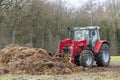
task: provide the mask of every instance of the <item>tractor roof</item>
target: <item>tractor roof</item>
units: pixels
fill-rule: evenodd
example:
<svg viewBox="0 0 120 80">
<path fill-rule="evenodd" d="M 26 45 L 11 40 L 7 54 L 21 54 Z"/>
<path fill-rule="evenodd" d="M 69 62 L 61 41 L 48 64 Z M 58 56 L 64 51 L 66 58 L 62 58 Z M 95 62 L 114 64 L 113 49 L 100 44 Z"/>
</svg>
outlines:
<svg viewBox="0 0 120 80">
<path fill-rule="evenodd" d="M 89 29 L 87 30 L 96 29 L 100 29 L 100 27 L 98 26 L 88 26 L 84 27 L 75 27 L 74 30 L 84 30 Z"/>
</svg>

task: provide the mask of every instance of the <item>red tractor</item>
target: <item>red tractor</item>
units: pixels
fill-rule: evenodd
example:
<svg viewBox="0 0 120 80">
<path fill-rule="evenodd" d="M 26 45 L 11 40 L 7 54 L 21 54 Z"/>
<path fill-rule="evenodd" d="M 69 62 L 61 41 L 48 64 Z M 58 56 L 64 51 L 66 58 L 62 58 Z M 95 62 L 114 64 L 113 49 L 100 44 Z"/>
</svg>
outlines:
<svg viewBox="0 0 120 80">
<path fill-rule="evenodd" d="M 58 52 L 61 54 L 66 53 L 66 54 L 70 54 L 71 56 L 71 62 L 79 66 L 88 67 L 88 68 L 92 67 L 94 60 L 96 61 L 97 66 L 101 67 L 104 66 L 108 66 L 110 61 L 110 49 L 107 41 L 105 40 L 101 40 L 100 38 L 99 31 L 99 27 L 97 26 L 92 26 L 88 27 L 76 27 L 72 30 L 69 29 L 71 28 L 68 28 L 67 33 L 67 39 L 63 40 L 60 41 Z"/>
</svg>

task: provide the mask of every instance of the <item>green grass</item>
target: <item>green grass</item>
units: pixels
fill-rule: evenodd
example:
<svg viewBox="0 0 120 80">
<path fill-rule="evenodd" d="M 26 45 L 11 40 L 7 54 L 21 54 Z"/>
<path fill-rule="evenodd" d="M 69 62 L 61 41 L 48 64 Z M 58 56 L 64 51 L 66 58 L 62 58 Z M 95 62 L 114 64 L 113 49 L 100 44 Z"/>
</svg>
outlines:
<svg viewBox="0 0 120 80">
<path fill-rule="evenodd" d="M 115 62 L 114 61 L 120 62 L 120 56 L 111 56 L 111 61 Z"/>
<path fill-rule="evenodd" d="M 120 80 L 120 77 L 112 78 L 108 78 L 104 77 L 100 79 L 103 80 Z"/>
</svg>

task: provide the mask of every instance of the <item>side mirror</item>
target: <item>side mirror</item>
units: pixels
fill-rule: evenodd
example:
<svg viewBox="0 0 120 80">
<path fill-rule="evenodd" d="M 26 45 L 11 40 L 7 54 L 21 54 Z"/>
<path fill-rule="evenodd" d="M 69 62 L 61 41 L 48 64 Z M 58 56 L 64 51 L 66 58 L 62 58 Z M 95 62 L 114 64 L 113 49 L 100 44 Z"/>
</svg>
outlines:
<svg viewBox="0 0 120 80">
<path fill-rule="evenodd" d="M 67 27 L 68 32 L 70 29 L 70 27 Z"/>
<path fill-rule="evenodd" d="M 66 36 L 66 38 L 70 38 L 70 27 L 67 27 Z"/>
</svg>

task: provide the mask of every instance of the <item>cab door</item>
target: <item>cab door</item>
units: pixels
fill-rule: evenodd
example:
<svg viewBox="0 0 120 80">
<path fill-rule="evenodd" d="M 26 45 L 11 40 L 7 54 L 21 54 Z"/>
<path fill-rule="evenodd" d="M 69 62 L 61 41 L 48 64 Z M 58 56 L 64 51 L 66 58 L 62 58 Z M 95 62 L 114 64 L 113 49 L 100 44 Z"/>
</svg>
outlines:
<svg viewBox="0 0 120 80">
<path fill-rule="evenodd" d="M 100 31 L 96 29 L 92 29 L 91 31 L 90 29 L 90 40 L 92 47 L 93 48 L 94 48 L 97 41 L 100 40 L 99 32 Z"/>
</svg>

